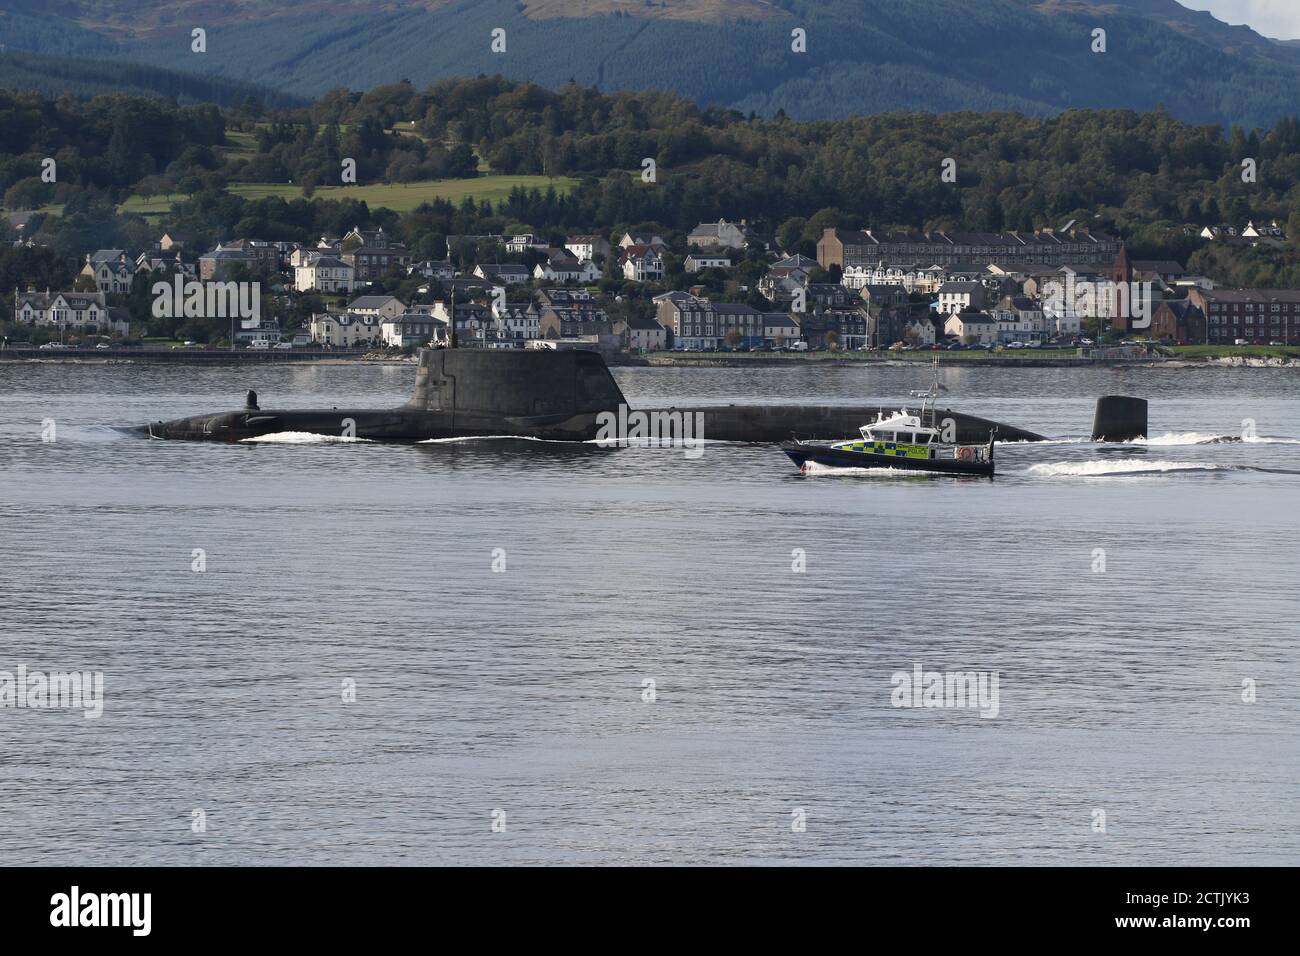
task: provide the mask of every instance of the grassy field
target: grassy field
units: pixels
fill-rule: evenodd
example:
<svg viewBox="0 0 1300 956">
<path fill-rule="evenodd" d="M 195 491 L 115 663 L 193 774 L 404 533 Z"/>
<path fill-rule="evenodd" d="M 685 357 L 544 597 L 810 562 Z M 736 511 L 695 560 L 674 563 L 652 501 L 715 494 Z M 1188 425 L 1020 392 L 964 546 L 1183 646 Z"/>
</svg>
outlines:
<svg viewBox="0 0 1300 956">
<path fill-rule="evenodd" d="M 372 208 L 386 207 L 397 212 L 409 212 L 431 199 L 442 198 L 458 203 L 466 197 L 497 202 L 506 198 L 514 187 L 545 189 L 552 186 L 561 194 L 567 193 L 577 186 L 579 180 L 569 177 L 549 177 L 532 175 L 489 175 L 468 179 L 454 179 L 380 185 L 360 185 L 317 188 L 314 195 L 319 199 L 339 200 L 351 198 L 366 202 Z M 118 206 L 120 212 L 138 214 L 150 219 L 166 216 L 175 204 L 188 198 L 184 193 L 145 197 L 134 195 Z M 277 196 L 290 199 L 302 197 L 301 187 L 290 184 L 238 183 L 229 185 L 229 193 L 249 199 Z M 63 215 L 63 205 L 53 204 L 34 211 L 59 216 Z"/>
<path fill-rule="evenodd" d="M 498 201 L 506 198 L 515 186 L 544 190 L 553 185 L 559 193 L 567 193 L 577 186 L 578 180 L 568 177 L 551 178 L 533 175 L 498 175 L 464 179 L 456 179 L 382 185 L 357 185 L 316 188 L 315 198 L 335 200 L 352 199 L 364 201 L 372 208 L 384 207 L 399 212 L 408 212 L 437 197 L 458 203 L 469 195 L 478 200 Z M 291 199 L 302 196 L 300 187 L 290 184 L 239 183 L 230 185 L 229 192 L 250 199 L 275 196 Z"/>
</svg>

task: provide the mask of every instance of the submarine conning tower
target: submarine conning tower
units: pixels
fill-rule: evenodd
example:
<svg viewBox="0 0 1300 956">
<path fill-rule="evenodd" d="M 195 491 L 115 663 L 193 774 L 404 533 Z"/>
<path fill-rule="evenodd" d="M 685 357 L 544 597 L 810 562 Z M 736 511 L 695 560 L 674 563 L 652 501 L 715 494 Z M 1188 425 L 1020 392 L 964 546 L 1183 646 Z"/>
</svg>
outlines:
<svg viewBox="0 0 1300 956">
<path fill-rule="evenodd" d="M 1093 441 L 1123 442 L 1146 437 L 1148 428 L 1148 402 L 1144 399 L 1127 396 L 1110 395 L 1100 397 L 1096 404 L 1092 434 Z"/>
<path fill-rule="evenodd" d="M 588 350 L 516 349 L 427 349 L 420 352 L 414 393 L 406 408 L 431 412 L 453 412 L 526 418 L 594 415 L 604 411 L 615 411 L 627 402 L 600 355 Z"/>
</svg>

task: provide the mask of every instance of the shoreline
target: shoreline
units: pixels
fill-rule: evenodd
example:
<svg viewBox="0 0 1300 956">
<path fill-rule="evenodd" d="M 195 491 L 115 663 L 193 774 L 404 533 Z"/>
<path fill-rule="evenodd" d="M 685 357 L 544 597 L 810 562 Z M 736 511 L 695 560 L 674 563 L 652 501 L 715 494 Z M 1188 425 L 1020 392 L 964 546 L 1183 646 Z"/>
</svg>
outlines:
<svg viewBox="0 0 1300 956">
<path fill-rule="evenodd" d="M 1019 368 L 1134 368 L 1209 369 L 1242 368 L 1300 369 L 1300 358 L 1238 355 L 1224 357 L 1149 359 L 1127 359 L 984 357 L 957 356 L 935 352 L 918 352 L 918 358 L 880 357 L 800 357 L 793 358 L 706 356 L 694 357 L 651 355 L 647 364 L 653 367 L 702 368 L 788 367 L 792 364 L 804 364 L 822 367 L 857 367 L 876 366 L 901 367 L 927 364 L 929 356 L 940 356 L 940 366 Z"/>
<path fill-rule="evenodd" d="M 928 365 L 931 358 L 938 357 L 940 366 L 1016 368 L 1111 368 L 1222 369 L 1231 368 L 1300 369 L 1300 356 L 1265 356 L 1245 354 L 1136 359 L 973 355 L 918 351 L 905 358 L 897 355 L 835 355 L 826 353 L 786 355 L 675 354 L 663 352 L 639 356 L 622 356 L 608 364 L 610 368 L 635 367 L 692 368 L 863 367 L 874 366 L 897 367 Z M 375 353 L 226 351 L 117 349 L 98 351 L 9 350 L 0 352 L 0 364 L 136 365 L 141 364 L 236 365 L 315 365 L 336 366 L 356 364 L 397 366 L 418 365 L 416 356 L 387 356 Z"/>
</svg>

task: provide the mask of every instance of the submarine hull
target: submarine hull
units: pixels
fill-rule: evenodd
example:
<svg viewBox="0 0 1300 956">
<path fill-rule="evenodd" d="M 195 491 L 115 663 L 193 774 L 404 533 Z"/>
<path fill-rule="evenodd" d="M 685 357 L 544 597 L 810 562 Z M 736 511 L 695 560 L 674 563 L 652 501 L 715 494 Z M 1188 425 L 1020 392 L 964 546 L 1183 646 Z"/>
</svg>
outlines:
<svg viewBox="0 0 1300 956">
<path fill-rule="evenodd" d="M 151 423 L 138 429 L 153 438 L 234 442 L 281 432 L 297 432 L 395 442 L 410 442 L 461 437 L 512 436 L 562 441 L 588 441 L 609 437 L 611 421 L 625 421 L 630 406 L 598 353 L 582 350 L 426 350 L 421 353 L 413 397 L 405 405 L 394 409 L 264 410 L 257 407 Z M 855 435 L 861 426 L 895 407 L 797 405 L 737 405 L 636 409 L 640 415 L 696 415 L 692 436 L 704 440 L 771 443 L 794 440 L 837 439 Z M 926 423 L 944 430 L 947 442 L 984 442 L 994 433 L 999 441 L 1038 441 L 1043 437 L 1026 430 L 949 410 L 926 414 Z"/>
<path fill-rule="evenodd" d="M 374 441 L 406 442 L 465 437 L 510 436 L 561 441 L 591 441 L 610 436 L 608 423 L 617 420 L 617 411 L 562 416 L 505 416 L 493 414 L 430 412 L 402 408 L 385 411 L 354 409 L 233 411 L 152 423 L 137 430 L 155 439 L 237 442 L 275 433 L 292 432 L 351 437 Z M 829 406 L 755 406 L 733 405 L 717 407 L 683 407 L 637 410 L 643 414 L 673 416 L 698 415 L 692 437 L 714 441 L 773 443 L 794 440 L 832 440 L 851 436 L 880 413 L 879 407 Z M 992 432 L 1001 441 L 1038 441 L 1042 437 L 1025 430 L 950 411 L 937 413 L 938 428 L 950 421 L 956 443 L 986 442 Z"/>
</svg>

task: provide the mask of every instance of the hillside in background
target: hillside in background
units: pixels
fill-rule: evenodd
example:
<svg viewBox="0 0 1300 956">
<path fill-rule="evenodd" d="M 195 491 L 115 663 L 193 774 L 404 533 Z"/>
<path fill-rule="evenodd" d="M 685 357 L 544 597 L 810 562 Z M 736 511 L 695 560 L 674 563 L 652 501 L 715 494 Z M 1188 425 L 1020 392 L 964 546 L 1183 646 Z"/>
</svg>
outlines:
<svg viewBox="0 0 1300 956">
<path fill-rule="evenodd" d="M 234 0 L 225 4 L 185 0 L 163 6 L 142 0 L 14 0 L 0 19 L 0 42 L 13 49 L 65 55 L 118 58 L 311 95 L 341 86 L 360 90 L 406 78 L 419 86 L 440 78 L 498 73 L 555 87 L 571 79 L 607 90 L 658 88 L 747 112 L 815 119 L 888 111 L 1013 110 L 1040 116 L 1080 107 L 1153 108 L 1162 103 L 1172 115 L 1191 121 L 1258 126 L 1300 112 L 1300 49 L 1184 8 L 1172 0 L 870 0 L 511 0 L 322 0 L 308 9 L 264 0 Z M 207 29 L 207 53 L 190 52 L 191 27 Z M 791 52 L 791 29 L 807 30 L 807 53 Z M 493 29 L 506 29 L 506 53 L 492 53 L 489 40 Z M 1092 30 L 1107 30 L 1107 53 L 1091 52 Z"/>
<path fill-rule="evenodd" d="M 0 88 L 31 91 L 50 96 L 69 95 L 88 97 L 116 93 L 174 98 L 183 103 L 206 102 L 230 106 L 251 97 L 271 107 L 292 106 L 301 102 L 295 97 L 287 96 L 267 88 L 226 78 L 120 61 L 44 54 L 0 52 Z"/>
</svg>

